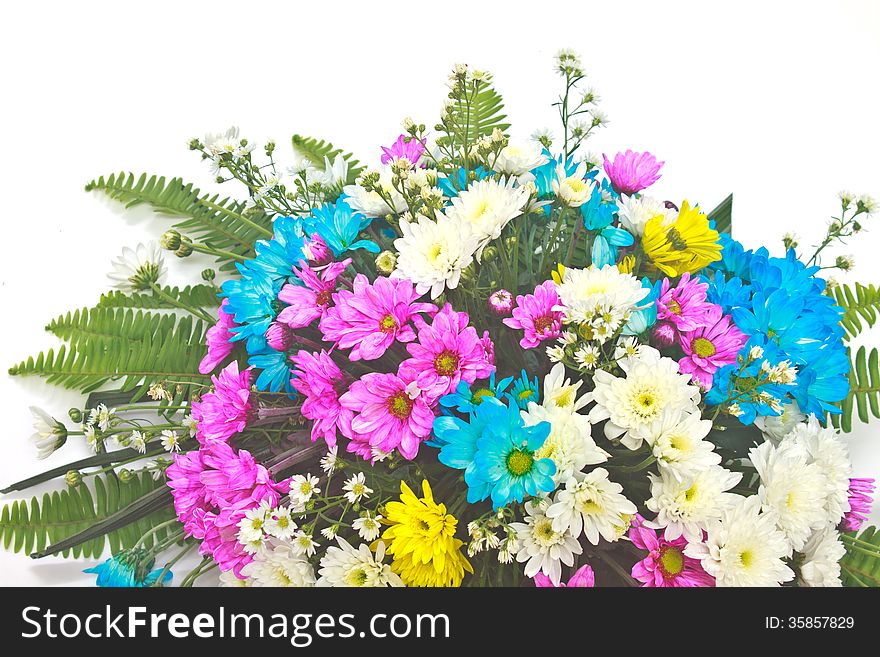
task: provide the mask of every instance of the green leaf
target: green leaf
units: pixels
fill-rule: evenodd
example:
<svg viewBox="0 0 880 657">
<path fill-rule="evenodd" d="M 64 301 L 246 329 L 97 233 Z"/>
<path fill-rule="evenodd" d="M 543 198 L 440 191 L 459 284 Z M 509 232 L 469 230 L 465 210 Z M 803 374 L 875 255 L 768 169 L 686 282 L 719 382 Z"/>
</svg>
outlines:
<svg viewBox="0 0 880 657">
<path fill-rule="evenodd" d="M 848 285 L 842 284 L 831 290 L 826 290 L 826 294 L 835 299 L 838 305 L 845 310 L 841 323 L 847 334 L 847 339 L 855 337 L 864 329 L 863 322 L 870 328 L 876 323 L 880 309 L 880 290 L 874 285 L 863 285 L 857 282 L 854 289 Z"/>
<path fill-rule="evenodd" d="M 732 213 L 733 193 L 726 198 L 720 204 L 707 215 L 708 219 L 715 222 L 716 230 L 727 234 L 732 235 Z"/>
<path fill-rule="evenodd" d="M 866 527 L 858 536 L 853 532 L 842 536 L 843 542 L 847 549 L 846 554 L 841 561 L 841 577 L 845 586 L 866 587 L 880 587 L 880 532 L 876 526 Z"/>
<path fill-rule="evenodd" d="M 149 205 L 158 213 L 174 217 L 186 217 L 174 226 L 214 248 L 233 253 L 245 259 L 252 258 L 254 254 L 254 244 L 259 239 L 272 238 L 272 218 L 260 209 L 246 209 L 244 203 L 213 195 L 203 194 L 190 183 L 185 183 L 178 177 L 166 181 L 165 177 L 141 175 L 137 177 L 130 173 L 121 172 L 91 181 L 85 187 L 86 191 L 98 190 L 123 203 L 128 208 L 143 204 Z M 216 260 L 224 264 L 220 269 L 229 270 L 234 268 L 234 259 L 220 255 Z"/>
<path fill-rule="evenodd" d="M 325 170 L 325 158 L 331 162 L 340 154 L 348 164 L 347 184 L 353 184 L 364 169 L 351 153 L 345 152 L 338 148 L 334 147 L 332 143 L 296 134 L 292 138 L 293 149 L 301 156 L 305 158 L 313 165 L 321 170 Z"/>
<path fill-rule="evenodd" d="M 111 473 L 94 477 L 94 496 L 86 484 L 44 494 L 41 499 L 34 496 L 30 501 L 20 500 L 5 505 L 0 513 L 0 538 L 5 549 L 28 553 L 44 551 L 47 546 L 69 540 L 77 534 L 100 526 L 104 521 L 137 502 L 167 491 L 164 481 L 155 482 L 146 472 L 134 477 L 128 483 L 120 483 L 116 476 Z M 108 546 L 112 553 L 131 546 L 151 528 L 174 517 L 173 508 L 166 504 L 142 516 L 130 515 L 128 522 L 103 533 L 92 535 L 74 545 L 70 545 L 58 551 L 65 556 L 92 558 L 100 557 Z M 150 547 L 154 540 L 162 540 L 168 533 L 162 528 L 146 541 Z"/>
<path fill-rule="evenodd" d="M 880 355 L 875 347 L 868 353 L 863 345 L 857 352 L 855 358 L 851 360 L 852 365 L 849 375 L 850 390 L 848 396 L 839 405 L 842 411 L 840 415 L 830 415 L 832 425 L 847 433 L 852 430 L 853 415 L 854 410 L 861 422 L 868 423 L 871 415 L 875 418 L 880 418 Z"/>
<path fill-rule="evenodd" d="M 458 127 L 456 135 L 459 141 L 463 142 L 466 135 L 468 144 L 472 144 L 482 137 L 491 135 L 496 128 L 504 133 L 511 125 L 505 122 L 504 106 L 502 96 L 493 88 L 491 76 L 487 76 L 469 106 L 465 99 L 460 99 L 449 109 L 449 116 L 452 122 Z"/>
<path fill-rule="evenodd" d="M 160 309 L 176 309 L 177 307 L 161 297 L 151 294 L 138 293 L 126 294 L 118 290 L 113 290 L 102 295 L 97 305 L 98 308 L 121 308 Z M 163 288 L 163 292 L 185 305 L 197 308 L 216 308 L 221 303 L 217 294 L 221 291 L 218 287 L 211 285 L 198 284 L 182 288 L 167 286 Z"/>
</svg>

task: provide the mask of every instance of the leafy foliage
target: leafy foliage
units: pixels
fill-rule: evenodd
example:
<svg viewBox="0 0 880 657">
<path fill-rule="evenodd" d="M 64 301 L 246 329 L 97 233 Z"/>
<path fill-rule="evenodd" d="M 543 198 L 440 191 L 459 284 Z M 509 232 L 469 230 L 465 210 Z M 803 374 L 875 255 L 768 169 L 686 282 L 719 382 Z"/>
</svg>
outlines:
<svg viewBox="0 0 880 657">
<path fill-rule="evenodd" d="M 171 216 L 187 218 L 174 226 L 203 241 L 207 246 L 235 254 L 241 258 L 253 258 L 255 241 L 272 237 L 271 217 L 259 209 L 245 209 L 244 203 L 215 195 L 203 194 L 190 183 L 184 183 L 179 177 L 166 181 L 165 177 L 143 174 L 138 177 L 131 173 L 120 172 L 91 181 L 85 187 L 86 191 L 98 190 L 123 203 L 129 208 L 143 204 L 149 205 L 158 213 Z M 224 262 L 222 269 L 231 269 L 235 259 L 219 255 L 218 262 Z"/>
<path fill-rule="evenodd" d="M 880 308 L 880 290 L 874 285 L 863 285 L 856 282 L 854 291 L 849 285 L 842 284 L 827 292 L 845 311 L 841 323 L 850 339 L 855 337 L 864 329 L 863 323 L 872 328 L 877 321 Z"/>
<path fill-rule="evenodd" d="M 449 110 L 450 118 L 455 125 L 459 127 L 457 137 L 459 141 L 464 142 L 466 136 L 467 143 L 472 144 L 482 137 L 491 135 L 496 128 L 504 132 L 509 128 L 511 124 L 503 122 L 505 118 L 503 100 L 501 96 L 494 88 L 491 83 L 491 75 L 487 77 L 469 103 L 464 99 L 458 100 Z"/>
<path fill-rule="evenodd" d="M 869 414 L 876 418 L 880 418 L 880 355 L 875 347 L 868 353 L 863 345 L 857 352 L 855 357 L 852 361 L 852 367 L 849 374 L 850 391 L 846 399 L 839 404 L 843 414 L 830 416 L 833 425 L 845 432 L 852 431 L 853 411 L 855 410 L 861 422 L 868 423 L 870 418 Z"/>
<path fill-rule="evenodd" d="M 707 215 L 708 220 L 715 222 L 716 231 L 732 235 L 732 212 L 733 194 L 731 194 L 726 198 L 715 208 Z"/>
<path fill-rule="evenodd" d="M 864 529 L 860 535 L 848 534 L 859 542 L 844 541 L 848 551 L 841 561 L 841 576 L 845 586 L 870 587 L 880 587 L 880 532 L 877 527 L 872 526 Z"/>
<path fill-rule="evenodd" d="M 94 476 L 94 495 L 86 484 L 44 494 L 41 499 L 34 497 L 29 502 L 25 500 L 14 501 L 4 507 L 0 516 L 0 535 L 5 549 L 29 553 L 42 551 L 49 545 L 65 540 L 105 520 L 158 488 L 165 486 L 164 481 L 156 482 L 145 472 L 123 484 L 112 474 Z M 104 535 L 97 536 L 62 551 L 63 556 L 99 558 L 109 544 L 111 554 L 132 546 L 149 530 L 159 524 L 174 517 L 173 508 L 167 506 L 140 518 L 132 517 L 130 522 Z M 165 528 L 157 530 L 145 543 L 149 548 L 155 540 L 162 540 L 166 535 Z"/>
<path fill-rule="evenodd" d="M 157 295 L 140 293 L 126 294 L 118 290 L 114 290 L 102 295 L 97 305 L 98 308 L 114 308 L 118 307 L 148 309 L 175 309 L 176 307 L 168 301 Z M 220 289 L 212 285 L 199 284 L 182 288 L 167 286 L 162 289 L 164 293 L 186 306 L 197 308 L 215 308 L 219 305 L 220 300 L 217 295 Z"/>
<path fill-rule="evenodd" d="M 352 185 L 363 170 L 365 169 L 351 153 L 344 153 L 341 149 L 334 147 L 332 143 L 296 134 L 292 136 L 292 144 L 295 151 L 316 167 L 323 170 L 325 166 L 325 157 L 332 162 L 340 153 L 348 164 L 348 176 L 346 182 Z"/>
</svg>

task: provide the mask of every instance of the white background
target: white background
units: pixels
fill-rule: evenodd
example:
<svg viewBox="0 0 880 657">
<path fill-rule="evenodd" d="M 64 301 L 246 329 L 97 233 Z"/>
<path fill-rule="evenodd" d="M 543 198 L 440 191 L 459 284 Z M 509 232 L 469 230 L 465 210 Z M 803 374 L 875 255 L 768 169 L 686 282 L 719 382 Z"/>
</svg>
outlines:
<svg viewBox="0 0 880 657">
<path fill-rule="evenodd" d="M 187 139 L 237 123 L 250 139 L 276 138 L 282 158 L 289 155 L 289 136 L 295 132 L 327 138 L 371 163 L 378 162 L 379 146 L 393 142 L 406 115 L 431 125 L 436 121 L 449 68 L 458 60 L 493 72 L 516 136 L 525 138 L 537 127 L 557 128 L 551 103 L 560 89 L 551 58 L 559 47 L 577 48 L 611 122 L 588 146 L 592 151 L 650 150 L 667 163 L 651 194 L 679 201 L 685 197 L 710 209 L 733 191 L 735 235 L 748 246 L 769 245 L 778 253 L 780 235 L 792 229 L 808 244 L 817 241 L 843 187 L 880 196 L 877 69 L 880 62 L 880 3 L 876 2 L 643 2 L 317 2 L 37 2 L 3 3 L 0 42 L 0 124 L 2 128 L 0 297 L 3 368 L 58 343 L 42 327 L 61 312 L 92 305 L 108 286 L 105 275 L 120 248 L 159 234 L 168 222 L 145 211 L 126 212 L 98 195 L 82 192 L 88 179 L 122 169 L 182 177 L 210 189 L 210 173 L 186 147 Z M 0 444 L 0 485 L 85 455 L 81 445 L 72 444 L 43 463 L 34 459 L 28 405 L 37 404 L 62 418 L 79 397 L 34 381 L 0 376 L 3 428 Z M 38 563 L 0 550 L 0 583 L 10 585 L 86 584 L 94 580 L 78 573 L 83 566 L 49 559 Z M 880 477 L 880 438 L 873 427 L 860 426 L 849 441 L 857 475 Z M 856 280 L 880 283 L 880 227 L 870 230 L 847 249 L 857 260 Z M 207 262 L 187 263 L 189 278 L 172 262 L 172 283 L 188 283 Z"/>
</svg>

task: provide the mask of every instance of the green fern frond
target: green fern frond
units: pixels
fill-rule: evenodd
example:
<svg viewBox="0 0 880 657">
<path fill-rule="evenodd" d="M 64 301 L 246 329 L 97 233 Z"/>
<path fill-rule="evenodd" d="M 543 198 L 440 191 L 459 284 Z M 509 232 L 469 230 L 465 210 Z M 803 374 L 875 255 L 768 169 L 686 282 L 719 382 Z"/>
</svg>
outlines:
<svg viewBox="0 0 880 657">
<path fill-rule="evenodd" d="M 849 376 L 850 390 L 848 395 L 839 405 L 842 411 L 840 415 L 830 415 L 833 426 L 847 432 L 852 431 L 853 414 L 855 410 L 860 421 L 864 423 L 869 422 L 870 416 L 880 419 L 880 355 L 875 347 L 868 353 L 863 345 L 857 352 L 852 364 Z"/>
<path fill-rule="evenodd" d="M 98 308 L 137 308 L 149 310 L 168 309 L 174 309 L 178 307 L 161 297 L 151 294 L 138 293 L 126 294 L 118 290 L 103 293 L 97 305 Z M 184 305 L 196 308 L 216 308 L 220 303 L 220 299 L 217 295 L 221 290 L 213 285 L 199 284 L 182 288 L 167 286 L 162 291 Z"/>
<path fill-rule="evenodd" d="M 841 561 L 841 577 L 845 586 L 866 587 L 880 587 L 880 532 L 877 527 L 872 526 L 865 529 L 859 534 L 852 533 L 843 535 L 842 539 L 847 549 L 846 554 Z"/>
<path fill-rule="evenodd" d="M 93 477 L 94 493 L 85 485 L 44 494 L 42 498 L 14 501 L 4 506 L 0 515 L 0 535 L 4 548 L 27 553 L 43 551 L 46 547 L 63 541 L 104 521 L 126 507 L 165 485 L 164 481 L 156 482 L 145 472 L 122 484 L 113 473 Z M 138 539 L 155 526 L 174 517 L 173 509 L 169 505 L 104 534 L 60 551 L 65 556 L 92 558 L 100 557 L 108 546 L 111 553 L 134 546 Z M 147 539 L 148 548 L 156 540 L 160 541 L 168 534 L 164 528 Z"/>
<path fill-rule="evenodd" d="M 158 213 L 174 217 L 187 217 L 174 226 L 201 240 L 208 246 L 246 258 L 253 258 L 255 241 L 272 237 L 272 218 L 259 209 L 245 209 L 244 203 L 213 195 L 203 194 L 190 183 L 185 183 L 178 177 L 166 181 L 165 177 L 143 174 L 138 177 L 130 173 L 121 172 L 91 181 L 85 187 L 86 191 L 98 190 L 123 203 L 128 208 L 143 204 L 149 205 Z M 218 262 L 224 262 L 223 269 L 229 269 L 235 265 L 230 258 L 218 257 Z"/>
<path fill-rule="evenodd" d="M 479 138 L 491 135 L 496 128 L 503 132 L 509 128 L 510 124 L 505 122 L 504 106 L 502 97 L 494 88 L 491 83 L 491 76 L 487 76 L 479 90 L 471 101 L 469 106 L 465 99 L 460 99 L 450 108 L 449 113 L 450 120 L 458 127 L 456 138 L 463 143 L 466 134 L 468 144 L 474 144 Z"/>
<path fill-rule="evenodd" d="M 204 324 L 187 316 L 166 315 L 123 309 L 100 309 L 59 318 L 54 330 L 69 337 L 72 344 L 31 357 L 8 370 L 11 375 L 35 374 L 45 377 L 48 382 L 88 393 L 113 380 L 123 379 L 122 391 L 132 391 L 134 401 L 143 396 L 152 383 L 170 381 L 176 382 L 175 402 L 188 398 L 192 385 L 204 383 L 208 377 L 198 374 L 198 365 L 204 354 Z M 120 315 L 126 316 L 121 325 L 114 325 Z M 116 320 L 109 319 L 115 313 Z"/>
<path fill-rule="evenodd" d="M 348 164 L 348 171 L 347 184 L 352 184 L 365 168 L 355 159 L 351 153 L 344 153 L 341 149 L 334 147 L 332 143 L 301 135 L 295 134 L 292 138 L 292 144 L 295 151 L 316 167 L 323 170 L 325 166 L 325 157 L 332 162 L 340 153 Z"/>
<path fill-rule="evenodd" d="M 848 338 L 856 337 L 864 328 L 863 323 L 869 328 L 874 326 L 877 321 L 880 310 L 880 290 L 874 285 L 863 285 L 857 282 L 854 289 L 848 285 L 842 284 L 827 292 L 845 311 L 841 323 L 847 334 Z"/>
</svg>

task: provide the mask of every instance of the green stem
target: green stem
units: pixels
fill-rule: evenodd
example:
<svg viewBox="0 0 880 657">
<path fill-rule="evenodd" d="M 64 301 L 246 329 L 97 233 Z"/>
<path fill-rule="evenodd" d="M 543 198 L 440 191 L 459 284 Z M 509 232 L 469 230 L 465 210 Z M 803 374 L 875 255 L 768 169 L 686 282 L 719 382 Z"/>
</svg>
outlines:
<svg viewBox="0 0 880 657">
<path fill-rule="evenodd" d="M 215 324 L 215 319 L 200 310 L 183 303 L 166 293 L 156 284 L 152 282 L 151 287 L 155 296 L 158 296 L 172 305 L 186 311 L 199 318 L 211 325 Z"/>
</svg>

